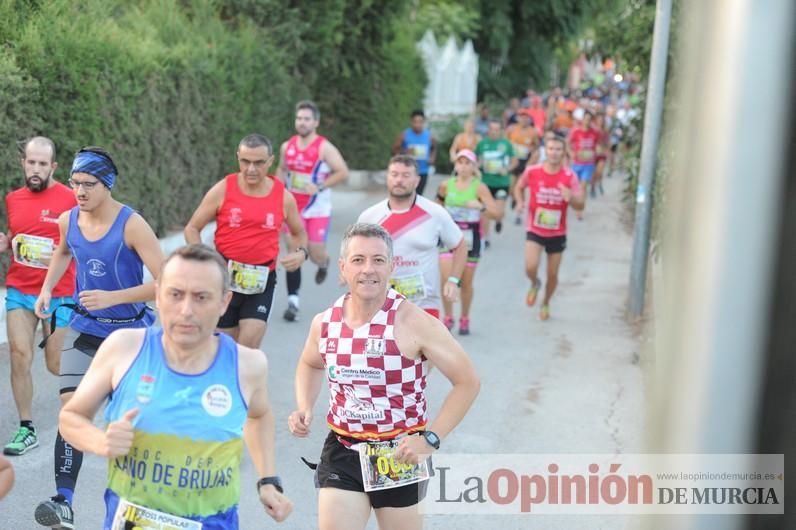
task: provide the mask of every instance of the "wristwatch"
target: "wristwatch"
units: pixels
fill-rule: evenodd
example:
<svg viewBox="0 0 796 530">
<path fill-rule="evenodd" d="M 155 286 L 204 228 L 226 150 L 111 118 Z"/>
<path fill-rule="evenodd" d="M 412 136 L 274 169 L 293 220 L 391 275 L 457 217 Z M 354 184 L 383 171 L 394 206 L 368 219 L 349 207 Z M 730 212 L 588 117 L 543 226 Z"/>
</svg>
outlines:
<svg viewBox="0 0 796 530">
<path fill-rule="evenodd" d="M 307 248 L 302 246 L 297 248 L 296 251 L 300 251 L 304 253 L 305 259 L 304 257 L 305 260 L 309 259 L 309 253 L 307 249 Z"/>
<path fill-rule="evenodd" d="M 257 483 L 257 492 L 259 493 L 260 488 L 264 485 L 273 485 L 279 493 L 283 493 L 284 491 L 281 483 L 281 479 L 277 476 L 271 476 L 265 477 L 260 479 Z"/>
<path fill-rule="evenodd" d="M 428 444 L 432 446 L 435 450 L 439 449 L 441 441 L 438 435 L 432 431 L 427 430 L 422 432 L 422 435 L 425 439 Z"/>
</svg>

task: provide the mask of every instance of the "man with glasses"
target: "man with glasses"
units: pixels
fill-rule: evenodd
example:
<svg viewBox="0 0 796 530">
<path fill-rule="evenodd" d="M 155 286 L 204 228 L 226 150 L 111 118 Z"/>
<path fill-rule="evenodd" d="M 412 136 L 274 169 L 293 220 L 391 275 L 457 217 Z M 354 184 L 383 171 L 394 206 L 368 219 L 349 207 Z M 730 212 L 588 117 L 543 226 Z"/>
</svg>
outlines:
<svg viewBox="0 0 796 530">
<path fill-rule="evenodd" d="M 32 419 L 33 380 L 31 374 L 36 329 L 40 320 L 34 313 L 34 305 L 42 286 L 53 249 L 60 241 L 58 217 L 76 205 L 75 197 L 70 189 L 52 178 L 57 166 L 55 145 L 48 137 L 33 137 L 23 146 L 21 162 L 26 184 L 6 196 L 6 210 L 8 217 L 8 235 L 0 232 L 0 252 L 12 249 L 12 255 L 6 278 L 6 320 L 10 359 L 11 387 L 20 421 L 20 427 L 3 450 L 5 455 L 21 456 L 39 445 L 36 431 Z M 59 360 L 64 338 L 64 331 L 69 322 L 67 310 L 58 314 L 57 329 L 51 329 L 47 320 L 42 321 L 42 334 L 50 337 L 44 349 L 47 369 L 54 375 L 59 375 Z M 74 303 L 71 297 L 74 291 L 74 265 L 70 263 L 66 272 L 52 291 L 59 304 Z"/>
<path fill-rule="evenodd" d="M 86 147 L 76 153 L 69 182 L 79 205 L 58 217 L 60 240 L 54 251 L 35 308 L 38 318 L 46 318 L 60 312 L 53 299 L 53 290 L 74 257 L 76 267 L 75 312 L 69 326 L 79 334 L 72 347 L 62 352 L 60 367 L 60 393 L 62 405 L 67 403 L 85 374 L 100 344 L 116 329 L 146 327 L 153 323 L 154 315 L 144 302 L 155 299 L 155 281 L 143 282 L 143 266 L 156 278 L 164 258 L 156 235 L 144 219 L 131 208 L 115 200 L 111 193 L 119 172 L 107 151 L 97 147 Z M 74 529 L 73 495 L 82 460 L 82 453 L 65 441 L 59 431 L 55 445 L 55 478 L 57 495 L 37 506 L 34 517 L 39 524 L 58 529 Z"/>
<path fill-rule="evenodd" d="M 289 228 L 289 240 L 293 249 L 279 261 L 287 271 L 297 270 L 308 257 L 307 238 L 294 197 L 285 191 L 284 183 L 267 172 L 274 160 L 272 145 L 269 139 L 259 134 L 250 134 L 240 141 L 237 152 L 240 172 L 230 174 L 213 186 L 206 194 L 184 229 L 185 240 L 189 244 L 201 243 L 201 230 L 212 221 L 217 222 L 214 241 L 216 249 L 227 261 L 233 295 L 225 313 L 218 322 L 218 328 L 246 347 L 258 349 L 266 332 L 267 322 L 271 311 L 276 279 L 275 271 L 279 252 L 279 235 L 284 222 Z"/>
</svg>

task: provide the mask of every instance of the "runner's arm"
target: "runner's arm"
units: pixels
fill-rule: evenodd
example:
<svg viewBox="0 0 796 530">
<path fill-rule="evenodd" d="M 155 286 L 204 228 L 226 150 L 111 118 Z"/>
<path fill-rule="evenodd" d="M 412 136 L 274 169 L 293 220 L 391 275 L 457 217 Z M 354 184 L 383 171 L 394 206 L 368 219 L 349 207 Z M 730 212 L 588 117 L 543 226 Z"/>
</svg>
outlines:
<svg viewBox="0 0 796 530">
<path fill-rule="evenodd" d="M 42 286 L 42 292 L 50 293 L 66 271 L 70 263 L 72 256 L 66 241 L 66 235 L 68 230 L 70 211 L 68 210 L 60 215 L 58 219 L 60 237 L 58 245 L 55 247 L 45 279 Z"/>
<path fill-rule="evenodd" d="M 157 237 L 152 229 L 142 216 L 136 213 L 131 216 L 125 227 L 124 236 L 126 244 L 136 252 L 151 275 L 154 279 L 137 286 L 110 292 L 113 296 L 114 305 L 136 303 L 150 301 L 155 299 L 155 281 L 159 276 L 164 257 Z"/>
<path fill-rule="evenodd" d="M 309 433 L 313 407 L 320 392 L 323 381 L 324 371 L 324 365 L 318 347 L 322 317 L 320 313 L 314 318 L 296 369 L 295 382 L 295 388 L 297 408 L 289 417 L 289 429 L 295 436 L 304 437 Z"/>
<path fill-rule="evenodd" d="M 192 244 L 201 243 L 201 231 L 210 222 L 215 219 L 217 211 L 221 206 L 223 202 L 225 190 L 225 180 L 221 180 L 212 187 L 205 195 L 189 221 L 184 228 L 184 236 L 187 244 Z"/>
<path fill-rule="evenodd" d="M 525 194 L 524 190 L 527 185 L 527 179 L 526 172 L 524 172 L 517 181 L 512 192 L 516 202 L 515 210 L 520 212 L 524 208 L 525 200 Z"/>
<path fill-rule="evenodd" d="M 412 330 L 405 334 L 401 333 L 399 346 L 404 351 L 403 344 L 410 342 L 415 343 L 405 351 L 419 350 L 450 382 L 452 386 L 437 415 L 426 427 L 443 439 L 460 423 L 478 394 L 480 387 L 480 379 L 476 370 L 467 354 L 439 320 L 429 315 L 418 307 L 410 304 L 403 304 L 399 309 L 398 315 L 401 325 L 396 325 L 396 330 Z"/>
<path fill-rule="evenodd" d="M 287 241 L 290 247 L 287 254 L 280 259 L 280 263 L 284 266 L 287 271 L 293 271 L 299 268 L 307 258 L 306 248 L 307 250 L 308 238 L 302 222 L 295 199 L 292 194 L 286 191 L 283 196 L 283 208 L 284 218 L 289 230 Z"/>
<path fill-rule="evenodd" d="M 144 337 L 144 330 L 122 329 L 114 332 L 105 339 L 97 351 L 88 369 L 71 399 L 62 408 L 59 417 L 59 431 L 67 441 L 79 450 L 105 456 L 111 456 L 113 441 L 108 439 L 107 432 L 93 425 L 93 417 L 114 389 L 114 378 L 116 373 L 121 374 L 125 373 L 131 364 L 139 349 Z M 109 429 L 117 421 L 108 425 Z"/>
<path fill-rule="evenodd" d="M 349 169 L 339 150 L 330 141 L 324 141 L 321 148 L 321 156 L 332 171 L 323 184 L 324 189 L 332 187 L 346 180 L 349 175 Z"/>
<path fill-rule="evenodd" d="M 444 206 L 444 202 L 447 195 L 447 180 L 440 183 L 437 194 L 435 199 L 437 203 Z"/>
<path fill-rule="evenodd" d="M 455 164 L 455 158 L 458 151 L 458 146 L 462 133 L 458 133 L 454 138 L 451 144 L 451 146 L 449 151 L 450 161 Z"/>
<path fill-rule="evenodd" d="M 404 150 L 403 146 L 404 138 L 404 131 L 402 131 L 396 138 L 393 144 L 391 149 L 392 155 L 396 155 L 401 154 Z"/>
<path fill-rule="evenodd" d="M 442 218 L 441 238 L 444 245 L 451 250 L 453 256 L 452 261 L 451 276 L 461 279 L 467 260 L 467 246 L 464 242 L 464 238 L 461 230 L 446 210 L 445 214 Z M 443 294 L 451 301 L 458 299 L 458 292 L 454 293 L 450 291 L 452 283 L 446 281 L 443 288 Z"/>
<path fill-rule="evenodd" d="M 4 457 L 0 456 L 0 499 L 6 496 L 13 486 L 15 477 L 13 468 L 9 460 Z"/>
<path fill-rule="evenodd" d="M 488 188 L 484 183 L 480 183 L 477 189 L 477 194 L 479 201 L 485 206 L 485 212 L 493 218 L 497 218 L 501 217 L 501 212 L 497 205 Z"/>
<path fill-rule="evenodd" d="M 288 176 L 288 172 L 285 159 L 285 154 L 287 142 L 283 142 L 280 148 L 280 153 L 279 162 L 276 171 L 276 175 L 283 183 L 287 183 Z"/>
<path fill-rule="evenodd" d="M 268 374 L 268 364 L 266 356 L 262 351 L 238 346 L 240 363 L 239 372 L 242 387 L 247 395 L 248 412 L 244 427 L 244 439 L 254 465 L 259 477 L 271 476 L 275 475 L 275 421 L 268 394 L 267 380 Z"/>
<path fill-rule="evenodd" d="M 428 164 L 430 165 L 434 165 L 436 160 L 437 152 L 437 148 L 438 148 L 436 140 L 432 137 L 431 138 L 431 147 L 429 155 Z"/>
</svg>

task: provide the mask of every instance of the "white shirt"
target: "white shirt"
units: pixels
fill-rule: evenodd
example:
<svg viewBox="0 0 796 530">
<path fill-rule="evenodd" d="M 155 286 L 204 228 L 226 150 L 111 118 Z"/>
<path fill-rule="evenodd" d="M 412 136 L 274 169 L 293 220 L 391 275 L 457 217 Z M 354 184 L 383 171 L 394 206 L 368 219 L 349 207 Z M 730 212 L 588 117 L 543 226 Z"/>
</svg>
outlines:
<svg viewBox="0 0 796 530">
<path fill-rule="evenodd" d="M 391 281 L 394 288 L 412 302 L 424 309 L 440 309 L 441 302 L 438 246 L 441 242 L 444 247 L 453 249 L 463 242 L 463 234 L 450 215 L 443 207 L 421 196 L 417 196 L 414 204 L 410 209 L 399 211 L 390 210 L 386 199 L 365 210 L 359 217 L 358 222 L 379 224 L 392 235 L 395 268 Z"/>
</svg>

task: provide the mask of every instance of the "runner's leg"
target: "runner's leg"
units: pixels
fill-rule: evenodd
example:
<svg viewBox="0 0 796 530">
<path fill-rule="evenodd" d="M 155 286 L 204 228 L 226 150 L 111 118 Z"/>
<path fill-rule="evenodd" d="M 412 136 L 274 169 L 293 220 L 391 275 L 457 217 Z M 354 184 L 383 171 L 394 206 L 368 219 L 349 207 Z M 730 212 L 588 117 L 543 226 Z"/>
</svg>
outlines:
<svg viewBox="0 0 796 530">
<path fill-rule="evenodd" d="M 357 492 L 327 487 L 319 488 L 319 503 L 318 507 L 319 521 L 319 530 L 352 530 L 365 529 L 370 515 L 371 507 L 368 496 L 363 492 Z"/>
<path fill-rule="evenodd" d="M 375 510 L 376 516 L 380 530 L 421 530 L 423 526 L 423 519 L 420 513 L 418 505 L 398 508 L 390 507 L 380 508 Z"/>
</svg>

